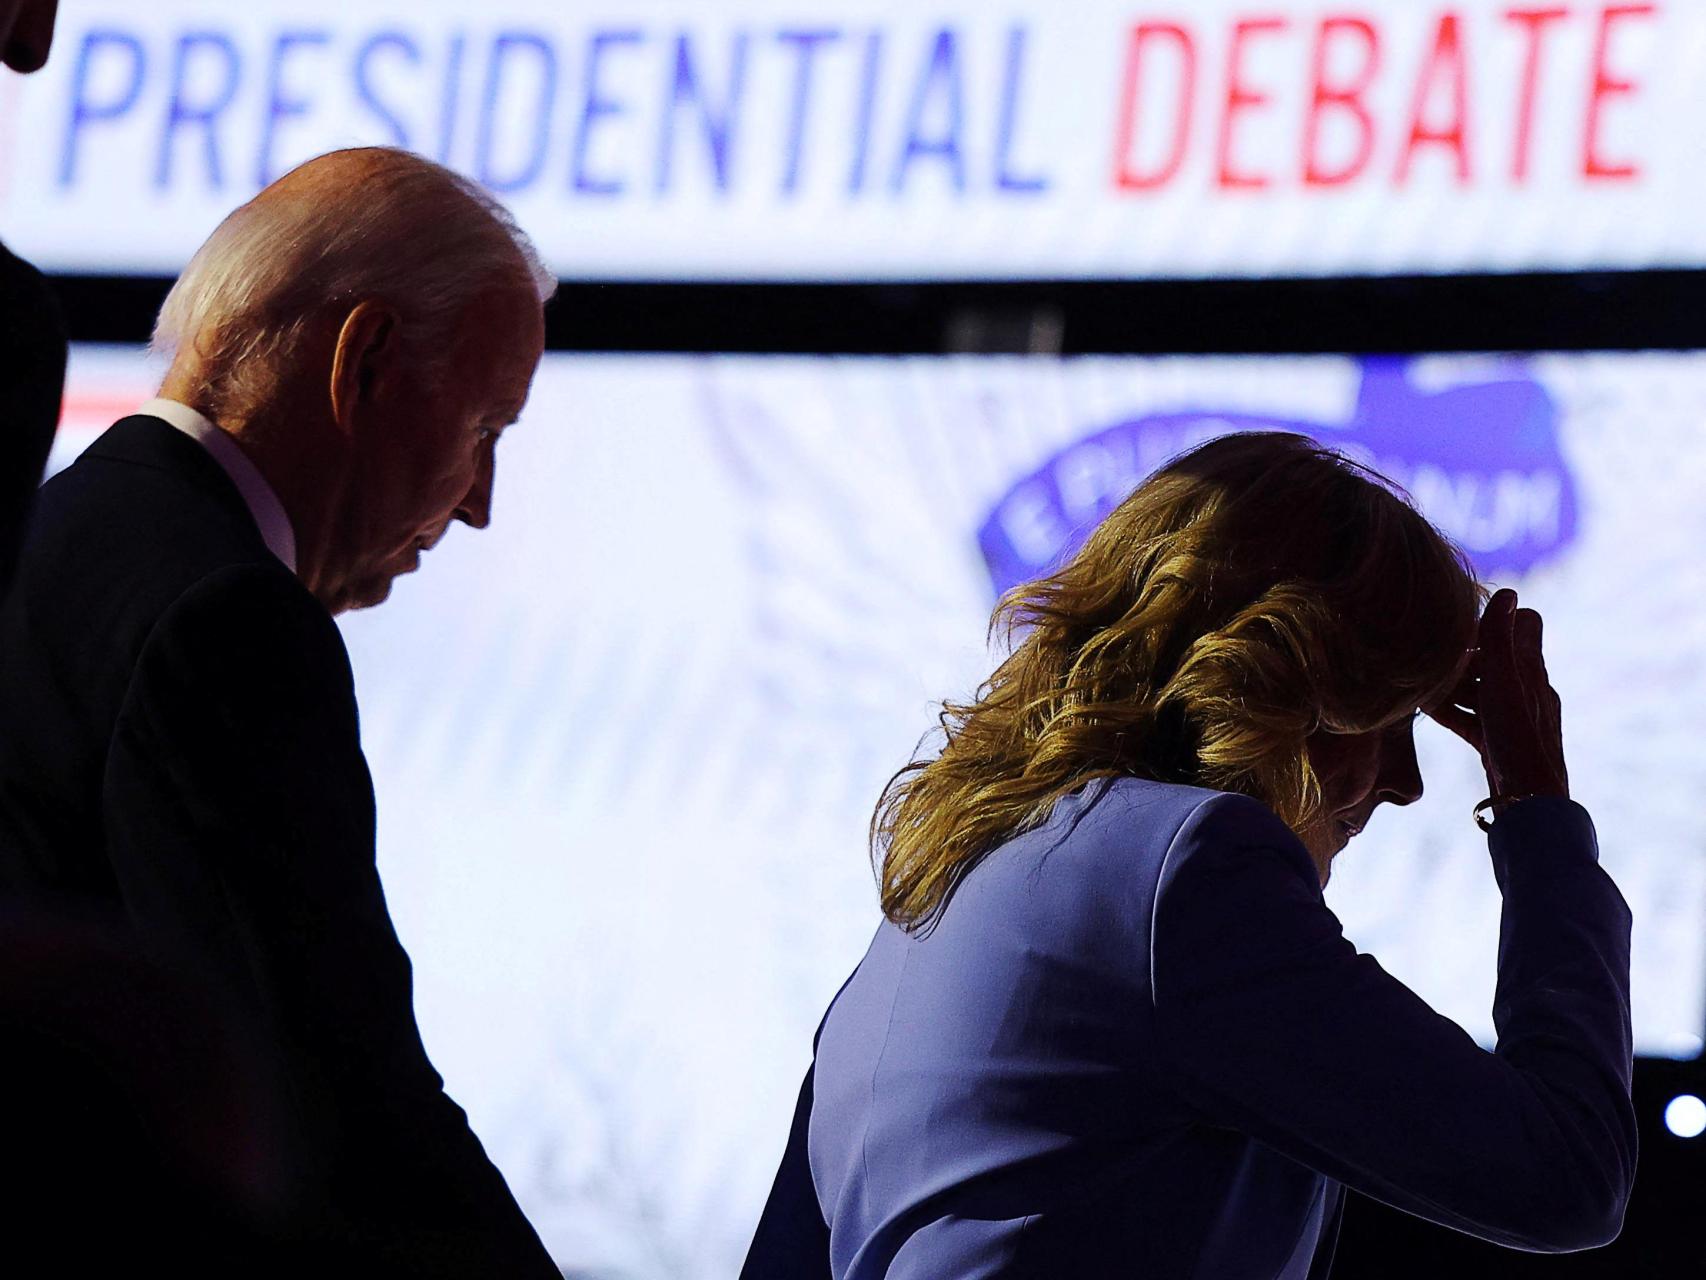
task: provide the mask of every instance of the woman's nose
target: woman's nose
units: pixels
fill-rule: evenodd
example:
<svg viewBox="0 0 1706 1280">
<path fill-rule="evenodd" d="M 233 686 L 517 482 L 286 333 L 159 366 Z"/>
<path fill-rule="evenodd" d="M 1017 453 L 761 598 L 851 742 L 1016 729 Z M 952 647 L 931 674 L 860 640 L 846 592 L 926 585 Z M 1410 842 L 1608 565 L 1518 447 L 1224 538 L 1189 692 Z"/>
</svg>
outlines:
<svg viewBox="0 0 1706 1280">
<path fill-rule="evenodd" d="M 1421 798 L 1424 789 L 1415 752 L 1411 727 L 1407 722 L 1396 735 L 1391 735 L 1382 743 L 1380 769 L 1377 779 L 1377 793 L 1383 801 L 1401 806 L 1411 804 Z"/>
</svg>

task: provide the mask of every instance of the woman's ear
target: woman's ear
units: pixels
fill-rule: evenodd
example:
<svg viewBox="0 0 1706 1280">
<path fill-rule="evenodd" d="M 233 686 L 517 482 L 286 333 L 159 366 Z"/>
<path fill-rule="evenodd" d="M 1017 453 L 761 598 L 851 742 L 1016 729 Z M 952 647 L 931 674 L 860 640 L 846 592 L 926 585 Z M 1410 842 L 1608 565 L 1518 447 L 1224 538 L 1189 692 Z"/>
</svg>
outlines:
<svg viewBox="0 0 1706 1280">
<path fill-rule="evenodd" d="M 335 339 L 329 388 L 332 416 L 341 433 L 347 437 L 353 434 L 357 418 L 364 407 L 371 404 L 382 381 L 391 370 L 397 351 L 400 319 L 392 308 L 377 300 L 365 300 L 354 307 L 345 318 Z"/>
</svg>

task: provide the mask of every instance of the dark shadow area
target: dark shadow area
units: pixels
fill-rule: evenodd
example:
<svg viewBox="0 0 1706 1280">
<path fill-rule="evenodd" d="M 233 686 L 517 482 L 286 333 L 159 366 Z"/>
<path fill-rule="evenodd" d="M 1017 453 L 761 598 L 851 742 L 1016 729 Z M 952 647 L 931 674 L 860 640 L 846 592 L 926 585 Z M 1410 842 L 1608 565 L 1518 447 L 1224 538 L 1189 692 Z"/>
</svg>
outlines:
<svg viewBox="0 0 1706 1280">
<path fill-rule="evenodd" d="M 1640 1155 L 1636 1182 L 1621 1237 L 1607 1248 L 1569 1255 L 1538 1255 L 1500 1248 L 1394 1210 L 1362 1196 L 1352 1195 L 1346 1206 L 1333 1280 L 1393 1280 L 1497 1277 L 1501 1280 L 1669 1280 L 1706 1275 L 1706 1232 L 1700 1206 L 1706 1193 L 1706 1136 L 1682 1140 L 1665 1129 L 1664 1106 L 1677 1094 L 1706 1092 L 1706 1064 L 1655 1059 L 1637 1059 L 1634 1098 L 1640 1123 Z"/>
<path fill-rule="evenodd" d="M 966 345 L 958 335 L 989 332 L 1043 335 L 1048 354 L 1302 353 L 1706 348 L 1706 271 L 1647 271 L 1597 274 L 1559 273 L 1324 279 L 809 284 L 564 282 L 547 313 L 547 347 L 559 351 L 894 355 L 937 354 Z M 73 342 L 144 343 L 171 281 L 164 278 L 55 276 Z"/>
</svg>

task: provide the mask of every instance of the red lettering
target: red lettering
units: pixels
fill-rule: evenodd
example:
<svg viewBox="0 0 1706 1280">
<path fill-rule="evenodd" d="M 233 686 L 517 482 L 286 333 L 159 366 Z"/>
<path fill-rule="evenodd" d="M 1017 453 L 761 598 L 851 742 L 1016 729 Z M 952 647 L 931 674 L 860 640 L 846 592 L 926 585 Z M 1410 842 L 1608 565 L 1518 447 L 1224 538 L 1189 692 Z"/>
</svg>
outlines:
<svg viewBox="0 0 1706 1280">
<path fill-rule="evenodd" d="M 1269 186 L 1267 175 L 1236 172 L 1233 166 L 1234 134 L 1237 119 L 1248 110 L 1269 103 L 1269 96 L 1244 84 L 1242 77 L 1242 62 L 1245 43 L 1250 36 L 1283 31 L 1288 24 L 1283 17 L 1241 19 L 1233 25 L 1228 54 L 1225 102 L 1217 140 L 1217 177 L 1219 185 L 1226 189 L 1260 189 Z"/>
<path fill-rule="evenodd" d="M 1333 186 L 1351 181 L 1363 171 L 1373 151 L 1375 134 L 1374 121 L 1363 99 L 1377 73 L 1379 57 L 1378 35 L 1374 27 L 1365 19 L 1350 17 L 1326 17 L 1319 24 L 1312 60 L 1312 94 L 1304 130 L 1304 183 L 1308 186 Z M 1358 139 L 1352 160 L 1338 168 L 1329 170 L 1320 159 L 1319 144 L 1323 119 L 1330 108 L 1347 114 L 1355 123 Z M 1340 34 L 1356 37 L 1362 51 L 1357 72 L 1342 82 L 1328 83 L 1328 45 Z"/>
<path fill-rule="evenodd" d="M 1630 180 L 1639 176 L 1634 162 L 1611 163 L 1601 157 L 1598 146 L 1602 109 L 1607 98 L 1634 93 L 1637 87 L 1634 82 L 1615 78 L 1606 66 L 1613 23 L 1626 18 L 1654 16 L 1655 6 L 1651 4 L 1607 5 L 1602 13 L 1595 43 L 1592 64 L 1593 70 L 1583 143 L 1583 173 L 1586 178 L 1602 180 Z"/>
<path fill-rule="evenodd" d="M 1568 10 L 1562 7 L 1541 9 L 1512 9 L 1505 14 L 1505 19 L 1522 27 L 1525 35 L 1525 51 L 1517 105 L 1516 128 L 1512 157 L 1511 176 L 1513 181 L 1520 184 L 1526 180 L 1531 149 L 1533 114 L 1538 91 L 1541 60 L 1546 29 L 1551 24 L 1568 17 Z"/>
<path fill-rule="evenodd" d="M 1127 191 L 1154 189 L 1169 182 L 1181 168 L 1189 139 L 1196 63 L 1194 42 L 1189 32 L 1178 24 L 1163 22 L 1143 22 L 1131 29 L 1123 78 L 1115 150 L 1115 180 L 1118 187 Z M 1167 39 L 1177 47 L 1180 70 L 1180 83 L 1171 149 L 1165 153 L 1162 163 L 1151 172 L 1139 172 L 1133 151 L 1137 135 L 1137 111 L 1141 79 L 1140 72 L 1145 44 L 1154 39 Z"/>
<path fill-rule="evenodd" d="M 1407 181 L 1413 156 L 1423 144 L 1447 146 L 1453 151 L 1457 183 L 1462 186 L 1470 180 L 1470 166 L 1466 135 L 1467 109 L 1466 69 L 1460 38 L 1457 14 L 1447 11 L 1440 16 L 1432 44 L 1419 74 L 1411 105 L 1409 132 L 1397 166 L 1395 182 L 1400 185 Z M 1442 77 L 1447 81 L 1452 113 L 1445 127 L 1434 127 L 1423 122 L 1430 101 Z"/>
</svg>

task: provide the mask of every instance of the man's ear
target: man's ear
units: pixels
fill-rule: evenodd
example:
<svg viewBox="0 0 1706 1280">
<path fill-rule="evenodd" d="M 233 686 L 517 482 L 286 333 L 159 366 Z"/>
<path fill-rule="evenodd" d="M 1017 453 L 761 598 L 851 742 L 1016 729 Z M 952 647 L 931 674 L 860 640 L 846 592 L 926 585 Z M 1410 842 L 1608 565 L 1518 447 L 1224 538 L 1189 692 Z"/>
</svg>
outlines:
<svg viewBox="0 0 1706 1280">
<path fill-rule="evenodd" d="M 338 428 L 346 437 L 352 435 L 360 407 L 372 400 L 377 382 L 389 371 L 395 357 L 399 338 L 400 323 L 396 312 L 384 303 L 372 299 L 359 302 L 345 318 L 335 341 L 329 389 L 333 416 Z"/>
</svg>

